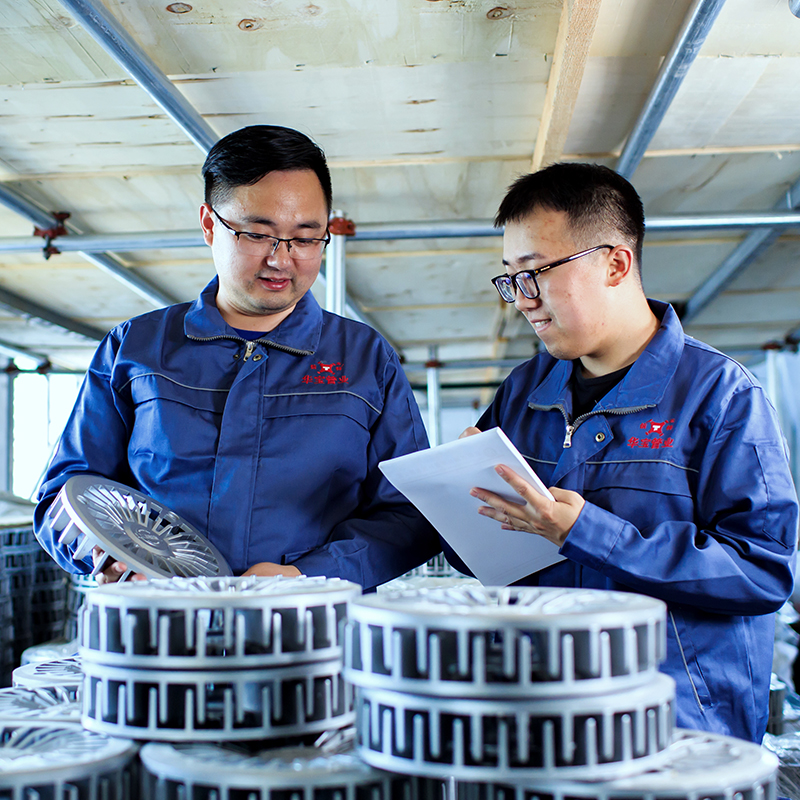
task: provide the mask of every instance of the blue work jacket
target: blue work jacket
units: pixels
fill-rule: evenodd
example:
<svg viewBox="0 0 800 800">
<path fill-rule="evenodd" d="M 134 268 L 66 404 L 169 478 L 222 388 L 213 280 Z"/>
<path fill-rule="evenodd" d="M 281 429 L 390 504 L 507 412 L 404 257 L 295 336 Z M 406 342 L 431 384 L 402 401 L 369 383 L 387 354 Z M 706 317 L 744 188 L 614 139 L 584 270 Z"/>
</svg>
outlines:
<svg viewBox="0 0 800 800">
<path fill-rule="evenodd" d="M 773 645 L 773 614 L 791 594 L 798 519 L 797 499 L 776 414 L 760 384 L 736 361 L 685 335 L 673 308 L 653 301 L 650 306 L 663 323 L 623 380 L 588 413 L 573 420 L 570 380 L 574 364 L 543 354 L 514 369 L 477 425 L 482 429 L 501 426 L 546 485 L 576 491 L 587 501 L 560 551 L 567 558 L 520 583 L 625 590 L 651 595 L 668 603 L 667 658 L 662 668 L 677 684 L 677 723 L 682 727 L 718 732 L 760 742 L 766 726 Z"/>
<path fill-rule="evenodd" d="M 419 512 L 383 477 L 378 462 L 429 446 L 416 402 L 395 352 L 381 336 L 366 325 L 325 312 L 308 292 L 280 325 L 250 344 L 225 323 L 216 305 L 216 277 L 195 302 L 171 306 L 127 321 L 110 331 L 98 348 L 43 483 L 35 513 L 35 531 L 41 543 L 63 567 L 74 572 L 90 570 L 89 562 L 74 564 L 67 546 L 58 545 L 44 514 L 65 481 L 76 473 L 94 473 L 124 483 L 165 504 L 207 536 L 227 559 L 236 574 L 261 561 L 292 564 L 304 574 L 338 576 L 370 588 L 395 577 L 429 559 L 440 549 L 435 532 Z"/>
</svg>

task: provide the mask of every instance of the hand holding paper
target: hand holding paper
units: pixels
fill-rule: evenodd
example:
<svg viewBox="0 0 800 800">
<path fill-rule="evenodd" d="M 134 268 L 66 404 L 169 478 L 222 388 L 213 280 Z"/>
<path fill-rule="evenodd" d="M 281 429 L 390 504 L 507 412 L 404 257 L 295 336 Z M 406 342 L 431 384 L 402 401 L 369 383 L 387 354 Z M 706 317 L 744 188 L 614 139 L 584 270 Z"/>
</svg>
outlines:
<svg viewBox="0 0 800 800">
<path fill-rule="evenodd" d="M 541 536 L 498 524 L 497 518 L 479 513 L 481 501 L 470 493 L 476 486 L 498 499 L 494 502 L 518 505 L 526 499 L 498 474 L 494 467 L 505 465 L 510 467 L 539 493 L 552 502 L 554 498 L 501 430 L 496 428 L 457 441 L 381 463 L 380 467 L 388 479 L 419 508 L 480 581 L 487 585 L 506 585 L 561 560 L 557 546 Z"/>
</svg>

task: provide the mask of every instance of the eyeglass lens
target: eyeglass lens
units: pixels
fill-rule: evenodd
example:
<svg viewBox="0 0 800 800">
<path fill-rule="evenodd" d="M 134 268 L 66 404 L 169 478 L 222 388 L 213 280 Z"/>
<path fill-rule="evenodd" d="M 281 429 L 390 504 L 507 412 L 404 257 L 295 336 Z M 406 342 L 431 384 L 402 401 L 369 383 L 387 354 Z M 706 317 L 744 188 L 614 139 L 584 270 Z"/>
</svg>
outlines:
<svg viewBox="0 0 800 800">
<path fill-rule="evenodd" d="M 243 254 L 263 257 L 267 257 L 275 253 L 282 243 L 288 247 L 289 255 L 294 258 L 300 260 L 312 259 L 319 256 L 322 252 L 326 243 L 324 239 L 304 238 L 294 238 L 290 240 L 282 239 L 266 235 L 242 232 L 237 236 L 238 248 Z"/>
</svg>

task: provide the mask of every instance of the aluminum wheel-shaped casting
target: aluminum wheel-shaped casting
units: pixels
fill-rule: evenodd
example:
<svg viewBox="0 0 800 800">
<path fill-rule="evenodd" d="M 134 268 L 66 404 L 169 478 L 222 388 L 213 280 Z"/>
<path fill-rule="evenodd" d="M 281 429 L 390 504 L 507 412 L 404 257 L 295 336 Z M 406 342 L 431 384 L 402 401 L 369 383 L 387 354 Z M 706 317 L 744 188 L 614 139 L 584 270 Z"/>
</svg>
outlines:
<svg viewBox="0 0 800 800">
<path fill-rule="evenodd" d="M 81 657 L 87 661 L 138 668 L 196 669 L 273 666 L 343 658 L 338 627 L 346 612 L 346 603 L 362 593 L 359 585 L 336 578 L 308 577 L 229 577 L 221 578 L 178 578 L 104 585 L 88 594 L 82 613 Z"/>
<path fill-rule="evenodd" d="M 222 798 L 245 797 L 249 800 L 284 800 L 288 797 L 318 800 L 368 798 L 372 800 L 390 800 L 406 796 L 410 800 L 418 793 L 409 790 L 414 781 L 408 777 L 393 775 L 373 769 L 352 753 L 327 754 L 313 747 L 289 747 L 255 753 L 234 745 L 191 744 L 177 745 L 147 743 L 139 753 L 145 769 L 143 784 L 147 798 L 154 800 L 199 800 L 214 796 Z"/>
<path fill-rule="evenodd" d="M 18 687 L 0 689 L 0 726 L 14 724 L 18 725 L 22 723 L 33 726 L 80 727 L 81 706 L 77 700 L 70 698 L 70 693 L 62 687 L 57 687 L 35 689 Z"/>
<path fill-rule="evenodd" d="M 638 594 L 582 589 L 522 587 L 497 588 L 469 585 L 462 587 L 422 589 L 365 595 L 349 604 L 345 635 L 345 675 L 354 685 L 366 688 L 385 688 L 435 696 L 497 698 L 599 694 L 633 687 L 651 681 L 665 655 L 666 606 L 661 601 Z"/>
<path fill-rule="evenodd" d="M 85 728 L 113 736 L 169 741 L 226 741 L 307 736 L 351 724 L 354 720 L 352 690 L 342 679 L 340 660 L 304 664 L 301 669 L 289 667 L 254 670 L 134 670 L 88 662 L 84 666 L 86 674 L 83 692 L 82 722 Z"/>
<path fill-rule="evenodd" d="M 77 640 L 54 640 L 41 644 L 32 646 L 23 651 L 21 658 L 21 665 L 51 661 L 54 661 L 78 655 L 78 644 Z"/>
<path fill-rule="evenodd" d="M 531 781 L 513 785 L 490 784 L 458 786 L 458 800 L 657 800 L 775 800 L 778 759 L 764 748 L 748 741 L 699 731 L 676 729 L 674 741 L 665 752 L 659 764 L 637 775 L 617 780 L 587 783 L 569 781 L 547 782 Z"/>
<path fill-rule="evenodd" d="M 102 571 L 110 559 L 125 563 L 130 569 L 119 578 L 124 581 L 133 571 L 154 578 L 231 575 L 231 570 L 223 556 L 210 541 L 186 521 L 157 501 L 125 485 L 95 475 L 77 475 L 67 479 L 48 512 L 49 523 L 54 531 L 60 532 L 59 544 L 74 545 L 73 556 L 77 561 L 86 558 L 96 545 L 107 554 L 107 559 L 96 566 L 92 574 Z"/>
<path fill-rule="evenodd" d="M 649 768 L 671 743 L 673 728 L 674 680 L 658 673 L 650 683 L 631 690 L 594 697 L 485 700 L 417 696 L 381 689 L 356 689 L 356 709 L 359 755 L 374 767 L 400 773 L 469 781 L 493 781 L 572 777 L 595 780 L 617 778 Z"/>
<path fill-rule="evenodd" d="M 138 747 L 129 742 L 98 735 L 79 729 L 49 728 L 5 725 L 0 732 L 0 797 L 4 800 L 32 800 L 36 798 L 51 798 L 55 800 L 135 800 L 138 796 L 133 761 Z"/>
<path fill-rule="evenodd" d="M 67 693 L 73 701 L 78 697 L 83 679 L 83 671 L 80 659 L 74 656 L 47 662 L 32 663 L 17 668 L 12 672 L 13 686 L 36 689 L 41 688 L 58 687 Z"/>
</svg>

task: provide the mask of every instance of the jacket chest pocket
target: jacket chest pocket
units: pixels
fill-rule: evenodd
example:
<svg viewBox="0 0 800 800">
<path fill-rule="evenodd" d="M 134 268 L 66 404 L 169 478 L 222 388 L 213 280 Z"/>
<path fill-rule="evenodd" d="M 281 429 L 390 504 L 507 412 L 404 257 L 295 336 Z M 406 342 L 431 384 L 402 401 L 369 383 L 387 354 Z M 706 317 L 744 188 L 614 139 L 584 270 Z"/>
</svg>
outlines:
<svg viewBox="0 0 800 800">
<path fill-rule="evenodd" d="M 585 499 L 631 522 L 642 531 L 667 519 L 694 521 L 695 509 L 696 472 L 667 461 L 642 460 L 611 462 L 586 462 L 583 494 Z"/>
<path fill-rule="evenodd" d="M 152 373 L 131 379 L 129 387 L 131 401 L 135 408 L 135 419 L 129 445 L 130 452 L 161 454 L 173 458 L 183 456 L 207 457 L 215 451 L 220 426 L 228 394 L 226 389 L 208 389 L 178 383 L 162 375 Z"/>
<path fill-rule="evenodd" d="M 259 458 L 261 465 L 273 471 L 273 466 L 280 462 L 280 482 L 293 487 L 296 494 L 298 486 L 329 486 L 334 492 L 339 484 L 344 491 L 355 480 L 362 480 L 367 473 L 369 456 L 370 430 L 379 416 L 379 411 L 359 396 L 349 392 L 327 392 L 269 395 L 263 398 L 263 433 Z M 290 459 L 284 458 L 287 451 L 294 456 Z"/>
</svg>

